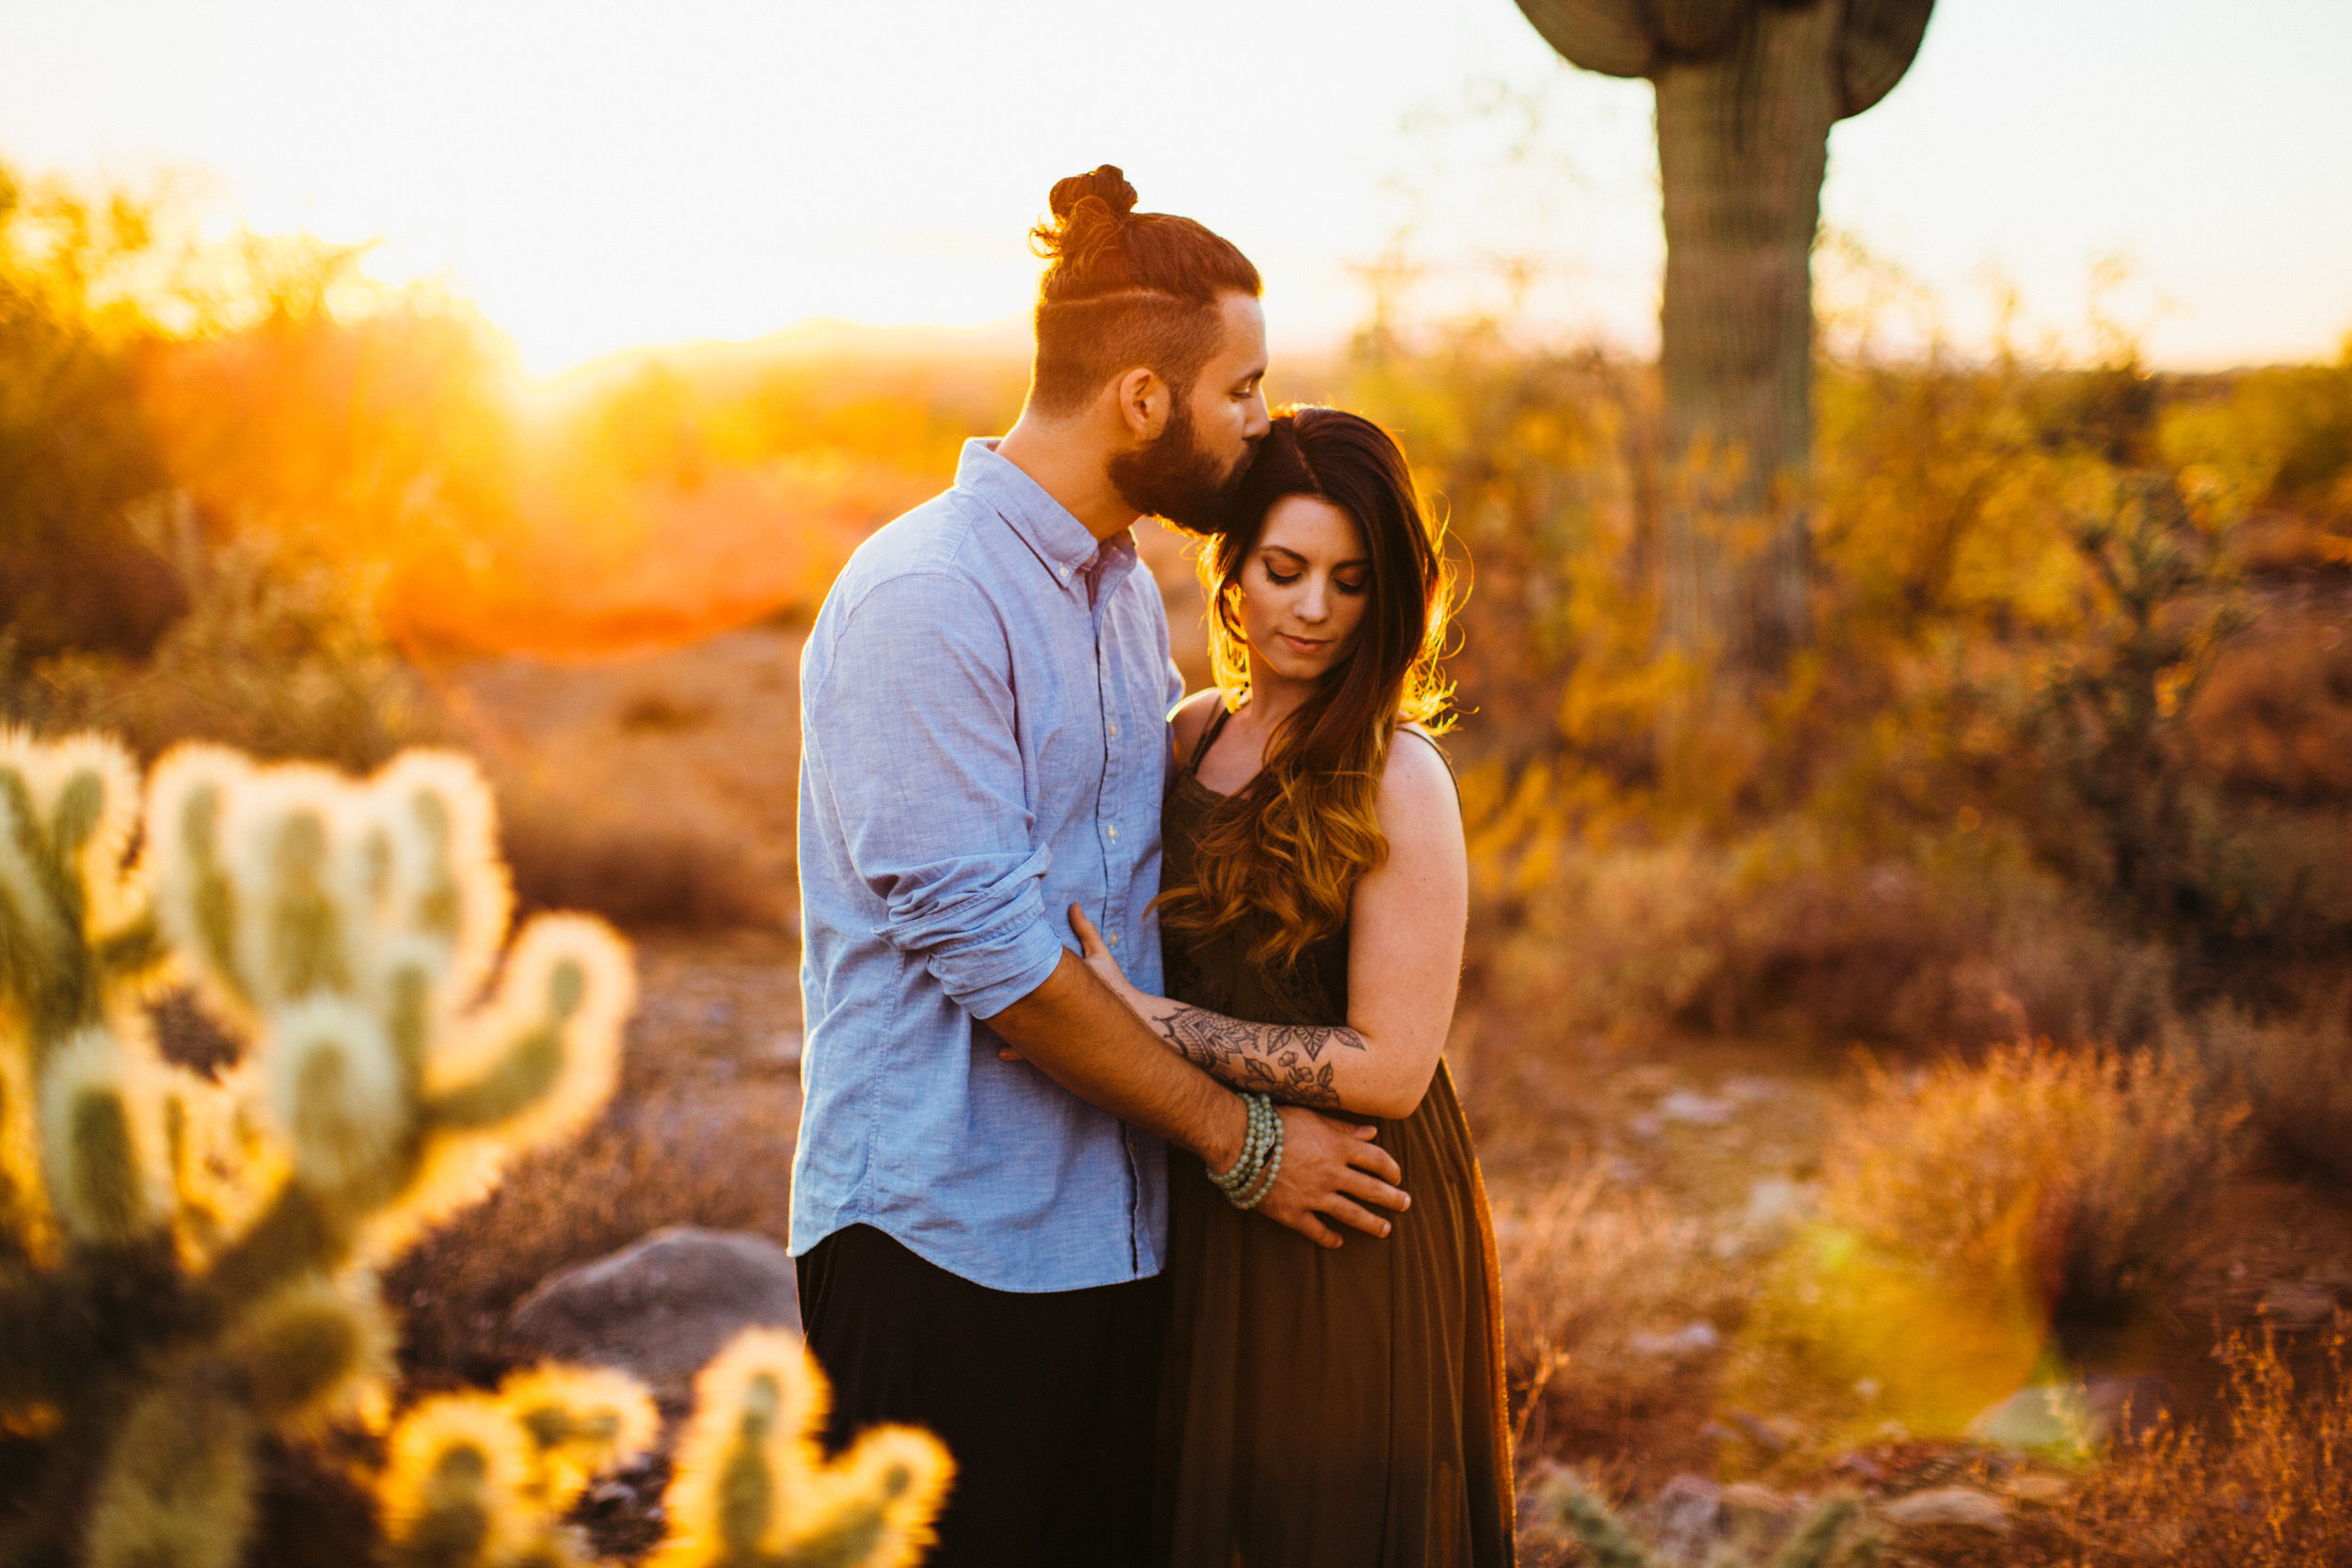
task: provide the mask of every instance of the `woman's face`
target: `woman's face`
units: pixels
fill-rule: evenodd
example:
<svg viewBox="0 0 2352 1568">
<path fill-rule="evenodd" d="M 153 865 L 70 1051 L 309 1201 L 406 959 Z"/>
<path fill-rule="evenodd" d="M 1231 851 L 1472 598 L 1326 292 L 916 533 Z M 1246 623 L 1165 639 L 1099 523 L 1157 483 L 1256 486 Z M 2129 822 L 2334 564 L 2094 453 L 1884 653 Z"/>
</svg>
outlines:
<svg viewBox="0 0 2352 1568">
<path fill-rule="evenodd" d="M 1254 679 L 1268 673 L 1289 680 L 1311 684 L 1346 657 L 1370 598 L 1372 564 L 1361 531 L 1350 514 L 1317 497 L 1289 496 L 1273 505 L 1239 576 L 1239 617 L 1249 650 Z"/>
</svg>

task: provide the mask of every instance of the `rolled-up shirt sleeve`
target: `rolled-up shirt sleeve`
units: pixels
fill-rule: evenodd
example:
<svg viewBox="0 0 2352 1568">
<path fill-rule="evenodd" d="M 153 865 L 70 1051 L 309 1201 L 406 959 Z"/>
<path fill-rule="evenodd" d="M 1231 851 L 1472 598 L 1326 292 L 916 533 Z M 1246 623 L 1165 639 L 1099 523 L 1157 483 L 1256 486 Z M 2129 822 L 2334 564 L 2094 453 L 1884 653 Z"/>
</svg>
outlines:
<svg viewBox="0 0 2352 1568">
<path fill-rule="evenodd" d="M 822 773 L 854 872 L 888 910 L 876 935 L 922 961 L 951 1000 L 977 1018 L 991 1018 L 1044 983 L 1064 953 L 1044 911 L 1041 884 L 1052 852 L 1037 841 L 1019 745 L 1009 647 L 1001 622 L 979 589 L 950 572 L 903 574 L 880 583 L 855 607 L 838 631 L 827 668 L 803 694 L 811 710 L 807 735 L 823 737 Z"/>
</svg>

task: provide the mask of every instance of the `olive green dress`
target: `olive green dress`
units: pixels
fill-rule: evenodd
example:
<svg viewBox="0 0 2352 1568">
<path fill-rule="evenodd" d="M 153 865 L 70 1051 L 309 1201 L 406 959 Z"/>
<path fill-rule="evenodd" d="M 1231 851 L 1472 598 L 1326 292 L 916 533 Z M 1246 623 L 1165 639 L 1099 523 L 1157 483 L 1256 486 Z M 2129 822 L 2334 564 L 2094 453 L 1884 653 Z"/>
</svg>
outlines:
<svg viewBox="0 0 2352 1568">
<path fill-rule="evenodd" d="M 1262 1215 L 1234 1210 L 1207 1180 L 1199 1158 L 1171 1149 L 1168 1353 L 1162 1399 L 1157 1530 L 1171 1568 L 1481 1568 L 1513 1562 L 1513 1504 L 1496 1254 L 1484 1184 L 1448 1069 L 1441 1061 L 1421 1106 L 1407 1118 L 1379 1122 L 1378 1144 L 1398 1161 L 1412 1202 L 1385 1239 L 1340 1227 L 1344 1245 L 1327 1250 Z M 1172 998 L 1247 1021 L 1327 1026 L 1347 1022 L 1347 932 L 1318 942 L 1292 974 L 1253 964 L 1247 951 L 1257 931 L 1248 925 L 1204 939 L 1166 936 L 1167 985 Z M 1170 788 L 1164 813 L 1165 880 L 1186 880 L 1203 817 L 1229 805 L 1194 775 L 1226 717 L 1220 712 Z"/>
</svg>

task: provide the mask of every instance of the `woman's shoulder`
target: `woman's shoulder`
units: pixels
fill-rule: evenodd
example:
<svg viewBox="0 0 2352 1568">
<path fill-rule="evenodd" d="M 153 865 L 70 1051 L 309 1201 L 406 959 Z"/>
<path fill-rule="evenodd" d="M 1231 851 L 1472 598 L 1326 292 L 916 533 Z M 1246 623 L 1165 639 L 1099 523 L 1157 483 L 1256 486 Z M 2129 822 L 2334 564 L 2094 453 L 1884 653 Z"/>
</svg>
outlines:
<svg viewBox="0 0 2352 1568">
<path fill-rule="evenodd" d="M 1223 694 L 1220 689 L 1212 687 L 1188 695 L 1170 712 L 1169 719 L 1176 755 L 1180 762 L 1189 759 L 1198 741 L 1221 705 Z"/>
<path fill-rule="evenodd" d="M 1380 807 L 1383 816 L 1433 814 L 1459 819 L 1458 793 L 1453 770 L 1436 737 L 1419 724 L 1402 724 L 1390 746 L 1381 780 Z"/>
</svg>

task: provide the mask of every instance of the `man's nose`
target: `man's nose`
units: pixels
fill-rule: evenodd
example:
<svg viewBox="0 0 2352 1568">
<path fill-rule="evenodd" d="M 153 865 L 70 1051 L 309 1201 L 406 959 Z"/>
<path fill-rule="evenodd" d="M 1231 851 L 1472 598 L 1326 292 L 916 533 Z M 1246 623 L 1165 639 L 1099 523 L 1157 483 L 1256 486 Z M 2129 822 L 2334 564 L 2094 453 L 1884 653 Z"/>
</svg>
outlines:
<svg viewBox="0 0 2352 1568">
<path fill-rule="evenodd" d="M 1262 390 L 1252 392 L 1248 408 L 1248 418 L 1245 430 L 1246 438 L 1254 441 L 1263 437 L 1270 430 L 1270 415 Z"/>
</svg>

